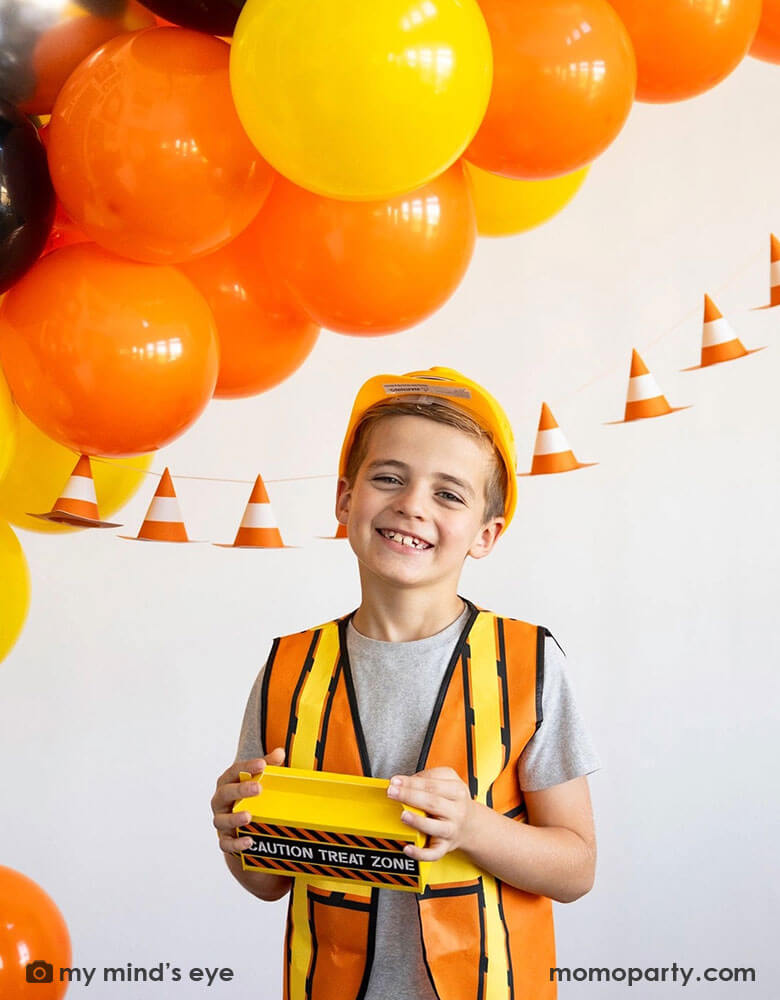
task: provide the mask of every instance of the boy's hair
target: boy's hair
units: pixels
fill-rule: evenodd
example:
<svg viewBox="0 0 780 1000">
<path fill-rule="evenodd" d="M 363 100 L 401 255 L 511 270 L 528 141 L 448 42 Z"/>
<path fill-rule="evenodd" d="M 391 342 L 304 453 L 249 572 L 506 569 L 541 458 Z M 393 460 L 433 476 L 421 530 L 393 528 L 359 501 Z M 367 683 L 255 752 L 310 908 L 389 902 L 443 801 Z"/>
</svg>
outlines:
<svg viewBox="0 0 780 1000">
<path fill-rule="evenodd" d="M 485 485 L 485 510 L 482 521 L 483 525 L 496 517 L 504 516 L 507 491 L 507 477 L 506 468 L 495 447 L 492 434 L 462 409 L 454 407 L 442 401 L 429 396 L 419 397 L 406 400 L 390 399 L 370 407 L 361 418 L 356 428 L 345 466 L 345 476 L 351 486 L 354 482 L 359 469 L 366 456 L 371 430 L 382 420 L 392 416 L 409 415 L 421 416 L 453 427 L 477 439 L 491 448 L 491 470 Z"/>
</svg>

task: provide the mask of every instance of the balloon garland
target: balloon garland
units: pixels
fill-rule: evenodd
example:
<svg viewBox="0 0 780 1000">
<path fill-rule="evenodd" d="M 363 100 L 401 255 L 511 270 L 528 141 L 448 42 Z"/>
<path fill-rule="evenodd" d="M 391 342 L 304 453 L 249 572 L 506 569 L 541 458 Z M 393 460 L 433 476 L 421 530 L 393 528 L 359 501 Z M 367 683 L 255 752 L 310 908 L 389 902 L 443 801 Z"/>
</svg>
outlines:
<svg viewBox="0 0 780 1000">
<path fill-rule="evenodd" d="M 141 453 L 173 439 L 197 418 L 211 393 L 228 399 L 267 391 L 303 364 L 322 327 L 353 336 L 385 335 L 419 324 L 449 298 L 466 272 L 476 236 L 517 234 L 550 219 L 575 195 L 591 163 L 619 134 L 634 100 L 676 100 L 704 91 L 731 71 L 748 50 L 762 58 L 776 58 L 773 38 L 780 37 L 780 3 L 755 0 L 667 0 L 651 6 L 630 0 L 431 0 L 419 8 L 394 0 L 377 9 L 354 0 L 203 0 L 195 3 L 154 2 L 156 17 L 131 0 L 113 0 L 96 21 L 93 8 L 47 6 L 47 16 L 34 18 L 35 0 L 15 6 L 0 52 L 0 78 L 0 168 L 9 203 L 0 220 L 3 249 L 0 290 L 9 290 L 0 320 L 0 358 L 21 410 L 63 447 L 111 455 Z M 125 431 L 111 401 L 126 390 L 128 350 L 135 357 Z M 177 356 L 162 377 L 148 345 L 174 350 Z M 202 305 L 211 316 L 220 358 L 215 378 Z M 40 139 L 23 113 L 53 113 Z M 145 287 L 160 290 L 153 309 L 143 294 Z M 81 363 L 66 374 L 64 350 Z M 142 409 L 154 398 L 155 418 L 142 418 Z M 40 54 L 57 48 L 57 65 Z M 181 326 L 164 326 L 174 310 Z"/>
</svg>

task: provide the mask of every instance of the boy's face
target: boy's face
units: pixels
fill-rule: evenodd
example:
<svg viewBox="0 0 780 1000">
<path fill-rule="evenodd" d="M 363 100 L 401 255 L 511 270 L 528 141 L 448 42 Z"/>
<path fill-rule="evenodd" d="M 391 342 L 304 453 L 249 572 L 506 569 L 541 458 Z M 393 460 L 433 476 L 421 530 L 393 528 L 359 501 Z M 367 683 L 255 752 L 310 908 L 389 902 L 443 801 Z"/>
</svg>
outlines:
<svg viewBox="0 0 780 1000">
<path fill-rule="evenodd" d="M 491 452 L 482 442 L 448 425 L 410 414 L 383 418 L 370 433 L 366 455 L 351 487 L 342 476 L 337 487 L 336 518 L 347 527 L 349 541 L 361 564 L 361 575 L 366 572 L 388 583 L 411 587 L 430 587 L 455 594 L 466 555 L 481 559 L 490 552 L 505 521 L 501 516 L 484 525 L 485 487 L 491 471 Z M 389 531 L 423 540 L 427 544 L 417 547 L 383 535 Z"/>
</svg>

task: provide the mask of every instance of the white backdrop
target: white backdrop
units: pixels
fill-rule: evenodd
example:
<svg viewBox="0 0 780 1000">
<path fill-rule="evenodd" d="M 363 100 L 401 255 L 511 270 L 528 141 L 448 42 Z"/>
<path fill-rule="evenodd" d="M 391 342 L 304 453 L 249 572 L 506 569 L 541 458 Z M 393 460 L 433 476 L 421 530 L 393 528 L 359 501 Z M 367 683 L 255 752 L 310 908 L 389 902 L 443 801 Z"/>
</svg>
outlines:
<svg viewBox="0 0 780 1000">
<path fill-rule="evenodd" d="M 324 332 L 306 365 L 281 386 L 255 399 L 213 402 L 196 426 L 156 458 L 154 469 L 170 466 L 191 538 L 231 542 L 251 486 L 180 477 L 265 478 L 283 536 L 296 550 L 258 552 L 120 541 L 113 532 L 83 532 L 61 537 L 19 532 L 32 571 L 33 601 L 24 633 L 0 671 L 0 749 L 3 783 L 0 860 L 36 879 L 57 902 L 70 926 L 76 966 L 229 966 L 232 982 L 89 986 L 92 998 L 212 995 L 263 1000 L 280 996 L 284 903 L 264 904 L 242 890 L 226 871 L 210 819 L 209 801 L 217 775 L 232 761 L 246 696 L 273 637 L 345 613 L 359 603 L 357 568 L 348 543 L 315 539 L 333 532 L 335 478 L 278 481 L 333 472 L 354 393 L 368 375 L 444 364 L 482 380 L 504 404 L 516 429 L 521 470 L 529 468 L 541 400 L 547 400 L 580 460 L 600 463 L 572 474 L 520 479 L 519 513 L 489 559 L 466 565 L 460 591 L 485 607 L 548 625 L 565 648 L 581 706 L 605 765 L 591 780 L 599 843 L 597 884 L 574 905 L 556 905 L 559 964 L 573 967 L 697 967 L 684 996 L 771 998 L 777 996 L 777 794 L 778 650 L 775 573 L 778 559 L 780 311 L 749 311 L 768 300 L 768 234 L 780 225 L 780 131 L 776 126 L 780 68 L 749 60 L 710 94 L 675 106 L 636 105 L 621 136 L 596 164 L 578 197 L 556 220 L 527 235 L 480 242 L 463 286 L 439 313 L 412 331 L 364 340 Z M 709 292 L 747 346 L 770 346 L 748 358 L 696 372 L 678 372 L 699 360 L 703 292 Z M 607 427 L 623 415 L 631 348 L 637 347 L 672 404 L 693 408 L 657 419 Z M 570 985 L 561 996 L 677 996 L 678 983 Z M 695 982 L 704 967 L 755 967 L 759 981 L 750 987 Z M 157 481 L 151 476 L 120 518 L 135 535 Z"/>
</svg>

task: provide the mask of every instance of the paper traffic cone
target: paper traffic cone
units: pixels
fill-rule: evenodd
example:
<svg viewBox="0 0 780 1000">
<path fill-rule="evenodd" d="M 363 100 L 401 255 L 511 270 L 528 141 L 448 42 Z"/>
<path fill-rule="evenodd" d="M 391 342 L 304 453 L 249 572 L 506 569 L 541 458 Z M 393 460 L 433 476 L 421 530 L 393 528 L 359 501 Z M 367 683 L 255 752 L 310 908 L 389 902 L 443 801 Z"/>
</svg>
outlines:
<svg viewBox="0 0 780 1000">
<path fill-rule="evenodd" d="M 770 233 L 770 304 L 753 308 L 759 311 L 769 309 L 774 307 L 780 305 L 780 240 L 774 233 Z"/>
<path fill-rule="evenodd" d="M 641 419 L 665 415 L 688 408 L 688 406 L 674 407 L 670 406 L 653 376 L 636 350 L 632 351 L 632 357 L 625 411 L 623 420 L 605 422 L 611 424 L 616 424 Z"/>
<path fill-rule="evenodd" d="M 283 543 L 273 512 L 262 477 L 258 475 L 232 546 L 217 542 L 218 547 L 249 548 L 294 548 Z"/>
<path fill-rule="evenodd" d="M 76 465 L 61 494 L 50 511 L 46 513 L 29 515 L 42 519 L 75 526 L 102 528 L 118 527 L 120 524 L 100 520 L 90 459 L 86 454 L 79 457 Z"/>
<path fill-rule="evenodd" d="M 599 463 L 580 463 L 576 458 L 565 436 L 554 417 L 548 405 L 543 402 L 535 444 L 531 472 L 518 474 L 523 476 L 566 472 L 594 465 Z"/>
<path fill-rule="evenodd" d="M 316 536 L 319 538 L 327 540 L 347 539 L 348 537 L 346 526 L 337 521 L 336 534 L 329 536 Z"/>
<path fill-rule="evenodd" d="M 132 540 L 175 542 L 190 542 L 184 524 L 168 467 L 166 467 L 137 536 L 118 536 Z"/>
<path fill-rule="evenodd" d="M 740 358 L 764 349 L 763 347 L 751 349 L 746 349 L 710 297 L 705 294 L 701 354 L 700 364 L 681 369 L 681 371 L 691 371 L 715 364 Z"/>
</svg>

